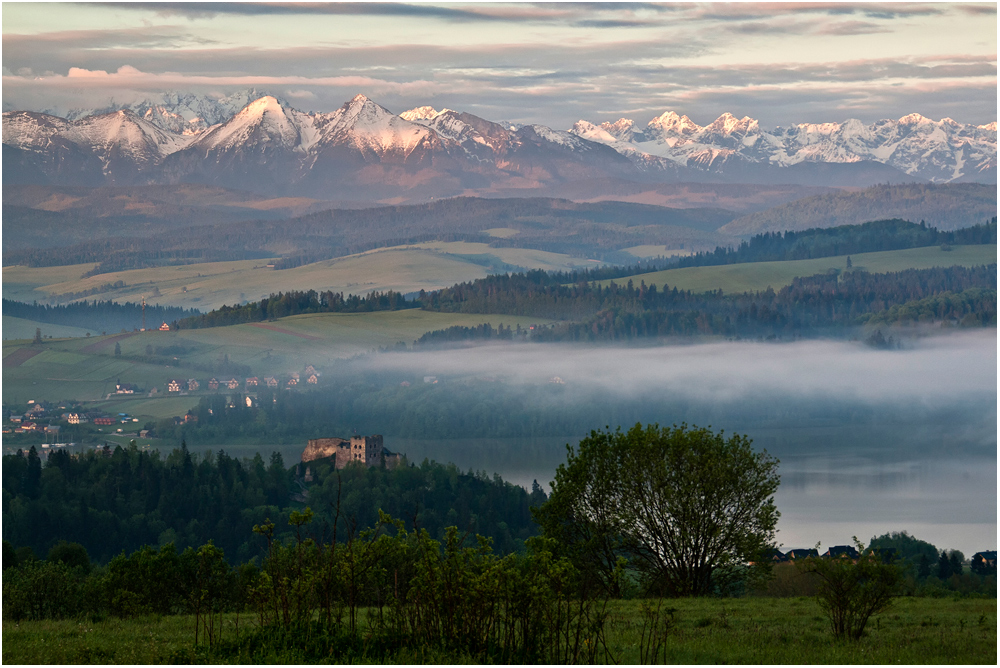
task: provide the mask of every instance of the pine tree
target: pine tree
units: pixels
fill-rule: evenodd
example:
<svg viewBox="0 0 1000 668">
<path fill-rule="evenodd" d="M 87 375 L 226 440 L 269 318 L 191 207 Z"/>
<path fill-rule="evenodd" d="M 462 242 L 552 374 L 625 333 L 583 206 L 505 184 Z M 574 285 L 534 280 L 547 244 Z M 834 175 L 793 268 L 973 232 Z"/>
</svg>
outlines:
<svg viewBox="0 0 1000 668">
<path fill-rule="evenodd" d="M 120 357 L 121 355 L 121 350 L 120 343 L 116 342 L 114 350 L 114 356 L 116 357 Z"/>
<path fill-rule="evenodd" d="M 944 581 L 952 575 L 952 567 L 951 562 L 945 550 L 942 550 L 938 562 L 937 577 Z"/>
<path fill-rule="evenodd" d="M 949 558 L 949 561 L 952 574 L 962 575 L 963 570 L 962 562 L 964 555 L 957 551 L 952 551 Z"/>
<path fill-rule="evenodd" d="M 918 573 L 917 571 L 918 578 L 923 579 L 929 577 L 931 574 L 931 570 L 930 561 L 926 554 L 921 554 L 918 564 Z"/>
</svg>

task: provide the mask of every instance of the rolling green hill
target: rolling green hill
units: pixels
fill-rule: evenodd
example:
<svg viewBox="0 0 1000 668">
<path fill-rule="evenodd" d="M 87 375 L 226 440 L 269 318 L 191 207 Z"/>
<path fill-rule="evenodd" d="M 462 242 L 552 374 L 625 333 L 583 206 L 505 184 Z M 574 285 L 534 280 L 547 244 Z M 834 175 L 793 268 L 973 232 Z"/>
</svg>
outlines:
<svg viewBox="0 0 1000 668">
<path fill-rule="evenodd" d="M 636 284 L 643 280 L 647 285 L 655 285 L 661 289 L 664 285 L 698 293 L 720 289 L 725 293 L 765 290 L 770 287 L 776 290 L 791 283 L 793 278 L 825 273 L 832 270 L 845 271 L 847 256 L 836 256 L 817 259 L 750 263 L 673 269 L 613 279 L 620 286 L 631 280 Z M 949 252 L 935 247 L 855 254 L 850 256 L 854 270 L 864 270 L 875 273 L 958 265 L 963 266 L 986 265 L 997 261 L 997 245 L 992 245 L 954 246 Z M 598 282 L 603 286 L 610 284 L 611 280 Z"/>
<path fill-rule="evenodd" d="M 429 242 L 388 248 L 282 270 L 268 269 L 266 260 L 248 260 L 206 263 L 138 269 L 81 277 L 94 266 L 90 264 L 55 267 L 4 267 L 3 297 L 29 303 L 33 301 L 63 303 L 82 298 L 138 303 L 144 295 L 148 303 L 197 309 L 205 311 L 290 290 L 330 290 L 361 295 L 373 291 L 393 290 L 404 293 L 437 289 L 500 271 L 531 269 L 560 270 L 597 266 L 597 261 L 527 248 L 493 248 L 484 243 L 454 242 Z M 112 287 L 121 280 L 126 287 Z"/>
<path fill-rule="evenodd" d="M 132 332 L 108 336 L 47 341 L 36 347 L 25 341 L 4 341 L 3 385 L 5 401 L 48 400 L 102 401 L 100 407 L 126 406 L 121 411 L 151 417 L 184 414 L 165 400 L 191 403 L 192 398 L 167 395 L 166 384 L 172 379 L 198 378 L 206 392 L 208 378 L 230 376 L 284 376 L 312 364 L 320 371 L 342 359 L 403 341 L 410 344 L 426 332 L 454 326 L 472 326 L 487 322 L 515 327 L 551 323 L 547 318 L 440 313 L 413 309 L 401 311 L 351 314 L 315 314 L 294 316 L 276 321 L 197 330 Z M 135 384 L 144 391 L 136 396 L 113 396 L 111 402 L 104 402 L 118 381 Z M 121 357 L 113 356 L 116 342 L 121 348 Z M 152 387 L 158 388 L 155 397 L 147 396 Z M 240 366 L 251 373 L 239 373 Z"/>
</svg>

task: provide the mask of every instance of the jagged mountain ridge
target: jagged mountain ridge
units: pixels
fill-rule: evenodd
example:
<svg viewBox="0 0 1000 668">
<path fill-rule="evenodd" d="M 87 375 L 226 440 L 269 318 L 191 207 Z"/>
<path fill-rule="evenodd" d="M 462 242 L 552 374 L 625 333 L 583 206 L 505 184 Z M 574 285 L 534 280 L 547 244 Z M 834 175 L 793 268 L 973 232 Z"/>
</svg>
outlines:
<svg viewBox="0 0 1000 668">
<path fill-rule="evenodd" d="M 850 163 L 869 161 L 887 164 L 909 175 L 933 182 L 945 182 L 982 176 L 985 181 L 996 180 L 996 122 L 979 126 L 958 123 L 950 118 L 934 121 L 917 114 L 910 114 L 897 120 L 885 119 L 867 126 L 857 119 L 850 119 L 842 123 L 800 124 L 768 131 L 761 130 L 759 121 L 745 116 L 739 120 L 728 112 L 704 127 L 671 111 L 653 119 L 642 129 L 631 118 L 597 124 L 579 120 L 571 130 L 574 134 L 611 146 L 623 154 L 642 153 L 667 159 L 686 166 L 699 166 L 706 169 L 733 160 L 784 167 L 805 163 Z"/>
<path fill-rule="evenodd" d="M 640 128 L 630 119 L 596 125 L 581 120 L 568 133 L 543 126 L 495 123 L 467 113 L 422 107 L 396 115 L 360 94 L 332 113 L 300 112 L 273 96 L 258 97 L 221 122 L 208 125 L 209 114 L 195 115 L 200 103 L 192 96 L 175 96 L 172 105 L 119 110 L 71 120 L 34 112 L 4 112 L 3 119 L 5 182 L 77 185 L 199 183 L 256 190 L 277 195 L 344 196 L 382 200 L 418 192 L 427 198 L 484 192 L 530 192 L 585 179 L 622 178 L 660 182 L 703 181 L 861 185 L 877 182 L 987 180 L 996 170 L 996 124 L 969 127 L 947 119 L 937 122 L 915 115 L 865 126 L 856 120 L 840 124 L 800 125 L 765 133 L 757 120 L 725 114 L 705 127 L 670 111 Z M 256 92 L 247 91 L 224 99 L 231 106 Z"/>
</svg>

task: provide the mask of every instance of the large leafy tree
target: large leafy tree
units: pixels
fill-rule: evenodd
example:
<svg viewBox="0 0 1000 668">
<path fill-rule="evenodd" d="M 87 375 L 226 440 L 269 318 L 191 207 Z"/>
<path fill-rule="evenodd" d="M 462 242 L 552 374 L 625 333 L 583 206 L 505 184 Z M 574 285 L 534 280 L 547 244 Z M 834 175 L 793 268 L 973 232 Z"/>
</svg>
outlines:
<svg viewBox="0 0 1000 668">
<path fill-rule="evenodd" d="M 761 555 L 774 545 L 775 528 L 779 514 L 772 499 L 779 483 L 776 459 L 752 448 L 750 438 L 683 425 L 669 428 L 638 424 L 628 431 L 594 431 L 575 448 L 569 447 L 567 462 L 558 468 L 550 500 L 535 513 L 546 535 L 562 543 L 578 566 L 604 584 L 612 595 L 619 592 L 624 561 L 645 574 L 647 581 L 675 595 L 690 596 L 704 595 L 713 592 L 713 577 L 754 562 L 765 568 Z"/>
</svg>

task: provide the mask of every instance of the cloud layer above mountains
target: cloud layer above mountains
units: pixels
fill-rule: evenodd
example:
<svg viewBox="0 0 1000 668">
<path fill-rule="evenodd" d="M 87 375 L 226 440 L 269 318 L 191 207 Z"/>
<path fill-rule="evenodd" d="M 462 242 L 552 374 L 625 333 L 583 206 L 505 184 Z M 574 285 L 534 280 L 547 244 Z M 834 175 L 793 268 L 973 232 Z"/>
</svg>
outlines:
<svg viewBox="0 0 1000 668">
<path fill-rule="evenodd" d="M 37 3 L 5 5 L 3 65 L 4 109 L 56 110 L 105 105 L 109 97 L 125 102 L 169 90 L 216 94 L 253 86 L 285 95 L 306 110 L 329 111 L 361 91 L 397 112 L 422 104 L 468 111 L 487 118 L 540 123 L 563 129 L 582 117 L 599 122 L 625 116 L 643 121 L 672 108 L 704 124 L 726 111 L 760 118 L 764 126 L 861 118 L 865 122 L 917 112 L 933 118 L 949 116 L 962 122 L 982 124 L 996 119 L 996 6 L 972 4 L 712 4 L 708 5 L 446 4 L 357 3 L 315 4 L 173 3 L 60 5 Z"/>
</svg>

